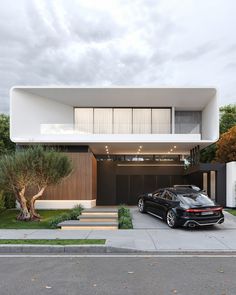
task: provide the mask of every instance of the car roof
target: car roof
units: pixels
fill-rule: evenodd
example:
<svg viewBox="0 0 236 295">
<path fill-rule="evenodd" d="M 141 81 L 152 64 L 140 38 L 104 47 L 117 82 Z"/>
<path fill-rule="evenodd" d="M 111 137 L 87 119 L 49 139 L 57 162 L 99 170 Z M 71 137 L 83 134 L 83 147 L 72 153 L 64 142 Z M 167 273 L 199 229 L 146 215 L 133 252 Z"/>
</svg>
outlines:
<svg viewBox="0 0 236 295">
<path fill-rule="evenodd" d="M 166 187 L 168 188 L 163 188 L 159 190 L 167 190 L 175 194 L 194 194 L 192 193 L 196 194 L 199 193 L 199 192 L 191 188 L 187 187 Z"/>
</svg>

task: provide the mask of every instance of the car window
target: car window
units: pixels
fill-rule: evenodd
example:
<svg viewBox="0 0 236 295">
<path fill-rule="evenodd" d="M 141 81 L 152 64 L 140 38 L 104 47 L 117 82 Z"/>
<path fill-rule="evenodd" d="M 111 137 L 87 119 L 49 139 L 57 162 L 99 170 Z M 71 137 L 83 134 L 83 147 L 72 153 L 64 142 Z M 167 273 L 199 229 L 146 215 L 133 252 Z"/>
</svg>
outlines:
<svg viewBox="0 0 236 295">
<path fill-rule="evenodd" d="M 196 206 L 213 206 L 214 204 L 214 202 L 207 196 L 201 193 L 192 193 L 190 194 L 180 194 L 178 195 L 180 199 L 183 203 L 188 205 L 189 207 Z"/>
<path fill-rule="evenodd" d="M 156 192 L 152 195 L 155 197 L 161 197 L 163 193 L 163 191 L 159 191 L 157 192 Z"/>
<path fill-rule="evenodd" d="M 168 191 L 165 191 L 164 195 L 162 197 L 167 200 L 171 201 L 175 201 L 176 199 L 175 195 Z"/>
</svg>

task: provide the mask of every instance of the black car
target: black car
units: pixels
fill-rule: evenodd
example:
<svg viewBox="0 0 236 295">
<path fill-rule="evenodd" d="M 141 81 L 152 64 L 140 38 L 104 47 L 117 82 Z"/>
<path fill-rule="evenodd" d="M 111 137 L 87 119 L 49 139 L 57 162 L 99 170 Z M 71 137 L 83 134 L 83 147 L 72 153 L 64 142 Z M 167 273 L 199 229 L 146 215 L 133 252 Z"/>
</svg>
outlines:
<svg viewBox="0 0 236 295">
<path fill-rule="evenodd" d="M 140 212 L 143 213 L 147 212 L 167 222 L 168 226 L 172 228 L 175 228 L 179 226 L 191 227 L 200 226 L 206 226 L 211 225 L 220 224 L 224 222 L 223 208 L 218 205 L 205 194 L 201 190 L 200 192 L 190 188 L 184 187 L 174 187 L 172 188 L 168 188 L 160 189 L 152 193 L 148 193 L 140 195 L 138 199 L 138 207 Z"/>
</svg>

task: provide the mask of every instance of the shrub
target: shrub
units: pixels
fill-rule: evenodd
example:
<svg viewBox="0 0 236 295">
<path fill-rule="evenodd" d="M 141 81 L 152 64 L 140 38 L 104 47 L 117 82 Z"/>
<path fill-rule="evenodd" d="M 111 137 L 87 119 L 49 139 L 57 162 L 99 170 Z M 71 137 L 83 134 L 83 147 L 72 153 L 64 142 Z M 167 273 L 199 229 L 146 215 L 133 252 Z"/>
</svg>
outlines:
<svg viewBox="0 0 236 295">
<path fill-rule="evenodd" d="M 8 209 L 12 209 L 16 207 L 16 199 L 13 193 L 8 192 L 4 192 L 5 200 L 5 208 Z"/>
<path fill-rule="evenodd" d="M 10 209 L 15 208 L 15 196 L 12 194 L 7 192 L 1 191 L 0 192 L 0 210 L 6 209 Z"/>
<path fill-rule="evenodd" d="M 119 228 L 122 229 L 131 229 L 133 228 L 132 219 L 131 212 L 130 214 L 130 209 L 128 208 L 126 208 L 122 206 L 122 207 L 119 208 L 118 212 Z"/>
<path fill-rule="evenodd" d="M 59 223 L 60 223 L 67 220 L 77 220 L 79 215 L 80 215 L 83 209 L 82 206 L 78 205 L 80 206 L 75 206 L 74 208 L 67 212 L 61 214 L 51 219 L 50 223 L 50 227 L 53 228 L 57 228 Z"/>
<path fill-rule="evenodd" d="M 0 191 L 0 210 L 1 212 L 4 208 L 5 210 L 5 196 L 3 191 Z"/>
</svg>

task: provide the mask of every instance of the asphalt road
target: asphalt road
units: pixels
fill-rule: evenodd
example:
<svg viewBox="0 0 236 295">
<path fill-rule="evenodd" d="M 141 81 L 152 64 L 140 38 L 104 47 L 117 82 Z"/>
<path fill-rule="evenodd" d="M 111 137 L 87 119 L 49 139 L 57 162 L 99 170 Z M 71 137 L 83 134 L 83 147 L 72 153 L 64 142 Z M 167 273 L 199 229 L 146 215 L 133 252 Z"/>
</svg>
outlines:
<svg viewBox="0 0 236 295">
<path fill-rule="evenodd" d="M 221 258 L 203 257 L 179 257 L 175 258 L 171 257 L 126 257 L 122 258 L 100 257 L 42 257 L 38 258 L 26 257 L 0 257 L 0 295 L 43 295 L 47 294 L 64 295 L 87 295 L 100 294 L 104 295 L 123 294 L 147 295 L 151 294 L 160 295 L 176 294 L 187 295 L 227 295 L 236 295 L 236 257 L 225 257 Z"/>
</svg>

